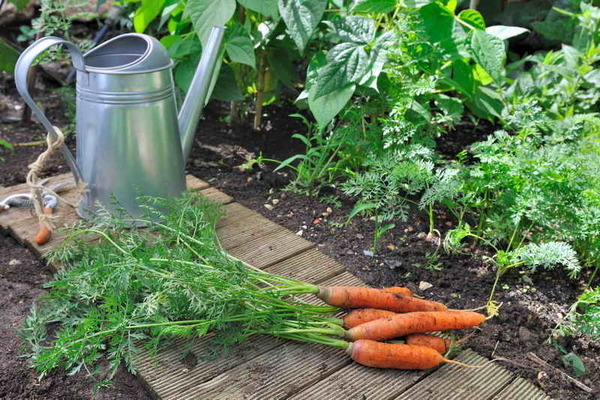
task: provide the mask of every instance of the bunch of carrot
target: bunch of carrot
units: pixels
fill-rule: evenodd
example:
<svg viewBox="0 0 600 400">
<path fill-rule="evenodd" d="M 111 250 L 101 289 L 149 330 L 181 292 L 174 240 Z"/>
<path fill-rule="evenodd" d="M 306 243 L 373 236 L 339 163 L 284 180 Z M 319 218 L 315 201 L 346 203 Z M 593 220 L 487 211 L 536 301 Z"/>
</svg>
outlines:
<svg viewBox="0 0 600 400">
<path fill-rule="evenodd" d="M 443 356 L 453 346 L 459 343 L 426 333 L 441 331 L 467 329 L 477 326 L 486 320 L 484 315 L 470 311 L 450 310 L 442 303 L 415 298 L 409 288 L 397 287 L 379 289 L 360 287 L 326 287 L 317 289 L 315 294 L 327 304 L 344 309 L 351 309 L 340 321 L 347 330 L 343 335 L 344 341 L 326 343 L 345 349 L 354 361 L 370 367 L 403 369 L 428 369 L 444 363 L 460 363 L 447 359 Z M 405 336 L 405 344 L 386 343 L 381 341 Z"/>
</svg>

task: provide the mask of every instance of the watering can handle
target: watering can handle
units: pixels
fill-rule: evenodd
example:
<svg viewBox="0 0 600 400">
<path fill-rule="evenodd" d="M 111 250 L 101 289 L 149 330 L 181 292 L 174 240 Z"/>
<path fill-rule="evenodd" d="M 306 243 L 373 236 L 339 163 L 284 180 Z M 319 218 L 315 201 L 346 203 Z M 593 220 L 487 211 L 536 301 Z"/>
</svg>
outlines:
<svg viewBox="0 0 600 400">
<path fill-rule="evenodd" d="M 58 136 L 53 126 L 32 98 L 28 89 L 28 72 L 34 60 L 42 53 L 49 48 L 55 45 L 64 44 L 68 49 L 72 57 L 72 61 L 75 68 L 81 71 L 85 71 L 84 59 L 79 49 L 72 43 L 57 37 L 50 36 L 39 39 L 22 52 L 16 63 L 15 70 L 15 81 L 17 89 L 24 100 L 47 130 L 53 140 L 57 140 Z M 74 175 L 76 183 L 82 182 L 82 178 L 79 169 L 73 156 L 64 143 L 61 147 L 61 151 L 67 163 Z"/>
</svg>

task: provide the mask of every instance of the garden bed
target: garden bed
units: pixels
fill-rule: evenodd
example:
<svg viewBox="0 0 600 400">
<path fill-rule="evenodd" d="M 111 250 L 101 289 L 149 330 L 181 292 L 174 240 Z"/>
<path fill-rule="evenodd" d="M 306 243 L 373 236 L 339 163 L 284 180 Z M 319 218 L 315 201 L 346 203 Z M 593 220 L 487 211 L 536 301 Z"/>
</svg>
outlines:
<svg viewBox="0 0 600 400">
<path fill-rule="evenodd" d="M 427 238 L 427 217 L 415 212 L 406 224 L 399 224 L 385 235 L 375 256 L 368 253 L 372 245 L 373 223 L 365 218 L 356 218 L 346 226 L 341 226 L 353 206 L 345 197 L 334 191 L 328 194 L 338 196 L 337 204 L 283 191 L 289 178 L 283 173 L 273 173 L 270 166 L 245 170 L 238 168 L 249 158 L 262 152 L 263 156 L 280 160 L 303 150 L 301 144 L 289 137 L 304 128 L 287 116 L 291 111 L 273 107 L 266 110 L 271 113 L 265 123 L 268 129 L 256 134 L 248 126 L 230 127 L 218 120 L 223 110 L 214 105 L 200 126 L 198 138 L 187 170 L 234 197 L 236 201 L 318 244 L 319 249 L 347 266 L 351 272 L 372 286 L 403 284 L 430 299 L 441 301 L 454 308 L 476 308 L 485 304 L 495 275 L 493 269 L 481 262 L 482 249 L 472 249 L 474 256 L 447 255 Z M 485 357 L 507 359 L 503 366 L 532 381 L 552 397 L 558 399 L 596 399 L 599 392 L 587 393 L 574 385 L 555 370 L 541 367 L 525 356 L 531 351 L 566 373 L 560 359 L 561 353 L 547 342 L 548 336 L 580 292 L 586 276 L 579 281 L 568 280 L 560 274 L 542 273 L 528 276 L 512 271 L 503 277 L 496 299 L 503 303 L 499 317 L 490 320 L 466 345 Z M 42 284 L 51 278 L 51 271 L 11 239 L 0 236 L 0 291 L 7 300 L 2 307 L 3 320 L 8 321 L 0 340 L 1 357 L 0 398 L 89 398 L 94 382 L 82 372 L 70 378 L 57 373 L 38 383 L 26 360 L 19 357 L 19 339 L 14 331 L 26 315 L 34 299 L 42 293 Z M 0 185 L 6 186 L 23 182 L 27 166 L 44 147 L 26 146 L 0 152 Z M 566 338 L 559 341 L 564 348 L 577 354 L 586 365 L 586 374 L 578 380 L 594 389 L 600 386 L 600 345 L 583 338 Z M 113 387 L 100 391 L 96 398 L 144 399 L 149 397 L 135 377 L 121 370 Z M 40 140 L 40 128 L 35 124 L 22 126 L 18 123 L 2 123 L 0 139 L 10 139 L 12 143 Z M 460 130 L 443 138 L 450 141 L 440 145 L 449 148 L 464 147 L 466 141 L 479 139 L 485 132 L 474 134 L 472 127 L 467 127 L 468 134 L 462 135 Z M 49 95 L 47 108 L 57 125 L 65 124 L 56 95 Z M 55 158 L 47 171 L 52 175 L 66 170 L 60 158 Z M 438 213 L 438 218 L 450 227 L 453 220 Z M 13 105 L 19 102 L 11 90 L 7 95 Z"/>
</svg>

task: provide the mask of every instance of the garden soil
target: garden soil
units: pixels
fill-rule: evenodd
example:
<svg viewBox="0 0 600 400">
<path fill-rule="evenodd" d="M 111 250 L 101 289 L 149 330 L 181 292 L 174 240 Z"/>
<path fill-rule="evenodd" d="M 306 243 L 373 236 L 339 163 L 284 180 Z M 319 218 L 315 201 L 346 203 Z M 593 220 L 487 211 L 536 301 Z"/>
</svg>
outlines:
<svg viewBox="0 0 600 400">
<path fill-rule="evenodd" d="M 416 210 L 406 223 L 397 221 L 396 227 L 382 237 L 376 255 L 372 254 L 373 222 L 366 218 L 356 218 L 345 224 L 353 203 L 334 187 L 317 196 L 295 194 L 285 189 L 291 177 L 284 172 L 273 172 L 273 165 L 240 168 L 248 159 L 259 155 L 280 160 L 304 150 L 301 142 L 290 138 L 291 134 L 306 131 L 300 120 L 287 116 L 295 111 L 270 105 L 261 132 L 253 132 L 248 125 L 230 127 L 222 121 L 226 111 L 223 105 L 216 104 L 205 113 L 187 170 L 234 197 L 235 201 L 253 209 L 316 244 L 320 250 L 342 263 L 349 271 L 372 286 L 405 285 L 426 298 L 444 302 L 451 308 L 472 309 L 485 305 L 494 277 L 494 270 L 482 261 L 486 249 L 471 248 L 465 255 L 448 255 L 440 248 L 436 236 L 427 235 L 427 218 Z M 502 277 L 496 298 L 501 304 L 500 315 L 487 321 L 464 346 L 498 362 L 518 375 L 526 378 L 557 400 L 590 400 L 600 398 L 600 344 L 581 337 L 560 338 L 558 347 L 548 342 L 549 334 L 564 315 L 581 290 L 586 277 L 578 281 L 567 280 L 562 274 L 545 272 L 528 275 L 514 271 Z M 0 399 L 150 399 L 150 395 L 135 377 L 123 369 L 118 372 L 111 387 L 94 392 L 95 381 L 83 372 L 67 377 L 59 371 L 41 380 L 28 366 L 17 331 L 36 298 L 44 293 L 43 284 L 51 279 L 52 271 L 28 251 L 9 238 L 0 234 L 0 318 L 3 323 L 0 327 Z M 41 140 L 41 127 L 35 123 L 23 125 L 11 116 L 20 105 L 9 77 L 2 79 L 4 109 L 0 109 L 0 138 L 16 144 Z M 0 149 L 0 187 L 24 182 L 28 164 L 34 160 L 44 146 L 17 146 L 11 150 Z M 491 133 L 493 127 L 485 125 L 477 127 L 465 123 L 454 132 L 443 137 L 438 144 L 448 156 Z M 586 374 L 576 379 L 596 390 L 590 394 L 577 387 L 559 371 L 573 376 L 573 372 L 562 365 L 560 347 L 579 356 L 585 364 Z M 63 106 L 55 93 L 41 99 L 53 122 L 60 126 L 66 125 Z M 55 156 L 45 173 L 52 175 L 68 171 L 61 159 Z M 452 228 L 453 220 L 439 211 L 435 217 L 444 229 Z M 530 352 L 551 364 L 550 368 L 541 366 L 526 356 Z M 75 138 L 69 137 L 67 143 L 73 148 Z"/>
</svg>

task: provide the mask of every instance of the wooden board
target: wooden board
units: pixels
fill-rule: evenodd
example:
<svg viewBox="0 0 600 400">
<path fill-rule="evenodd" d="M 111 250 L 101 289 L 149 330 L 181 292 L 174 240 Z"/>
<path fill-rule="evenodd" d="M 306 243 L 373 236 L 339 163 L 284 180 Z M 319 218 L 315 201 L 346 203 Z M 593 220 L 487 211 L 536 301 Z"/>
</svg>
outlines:
<svg viewBox="0 0 600 400">
<path fill-rule="evenodd" d="M 494 400 L 551 400 L 543 392 L 528 381 L 517 377 L 497 364 L 491 363 L 480 369 L 471 369 L 448 364 L 431 371 L 401 371 L 367 368 L 352 362 L 342 350 L 317 345 L 284 341 L 266 336 L 254 336 L 227 354 L 216 358 L 206 358 L 214 349 L 213 336 L 209 336 L 191 341 L 177 340 L 154 356 L 144 350 L 134 360 L 139 376 L 156 397 L 161 399 L 294 400 Z M 217 222 L 217 230 L 221 243 L 230 254 L 269 272 L 324 285 L 362 285 L 361 281 L 346 271 L 341 264 L 316 250 L 313 244 L 267 219 L 258 213 L 234 202 L 231 197 L 188 174 L 186 181 L 189 188 L 224 205 L 225 215 Z M 64 236 L 55 233 L 50 244 L 39 247 L 30 241 L 37 231 L 37 219 L 29 209 L 12 209 L 0 215 L 0 227 L 41 256 L 49 249 L 59 244 Z M 474 364 L 485 364 L 488 360 L 467 349 L 456 357 L 458 361 Z M 72 208 L 61 205 L 58 213 L 63 226 L 74 222 L 78 219 Z M 0 199 L 10 194 L 28 191 L 26 185 L 0 188 Z M 50 184 L 72 181 L 69 173 L 52 178 Z M 323 304 L 314 295 L 302 295 L 298 298 L 313 304 Z M 76 200 L 73 190 L 61 194 L 70 201 Z"/>
</svg>

